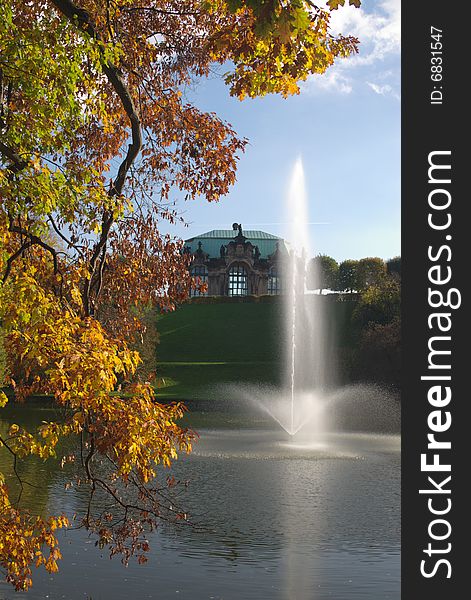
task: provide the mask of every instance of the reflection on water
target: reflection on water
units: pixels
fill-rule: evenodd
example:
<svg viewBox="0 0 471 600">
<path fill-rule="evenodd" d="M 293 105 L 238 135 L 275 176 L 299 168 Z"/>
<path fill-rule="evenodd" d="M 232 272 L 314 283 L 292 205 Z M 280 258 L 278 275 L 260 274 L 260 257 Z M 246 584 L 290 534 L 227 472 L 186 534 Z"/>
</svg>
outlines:
<svg viewBox="0 0 471 600">
<path fill-rule="evenodd" d="M 67 531 L 60 537 L 64 559 L 60 564 L 60 572 L 53 576 L 38 570 L 28 597 L 32 598 L 103 599 L 152 598 L 165 600 L 170 598 L 244 600 L 373 600 L 399 599 L 400 461 L 398 435 L 346 434 L 326 435 L 318 439 L 291 439 L 282 432 L 240 417 L 219 415 L 220 422 L 214 414 L 193 416 L 201 437 L 192 455 L 177 462 L 173 470 L 176 477 L 190 482 L 179 502 L 192 514 L 199 527 L 163 527 L 151 537 L 152 550 L 148 564 L 123 568 L 118 559 L 110 560 L 83 531 Z M 56 465 L 46 462 L 37 465 L 27 473 L 42 485 L 41 493 L 30 493 L 27 500 L 38 510 L 78 512 L 86 499 L 63 487 L 69 476 Z M 40 409 L 27 408 L 30 422 L 50 419 Z M 0 598 L 11 599 L 18 596 L 3 582 L 0 586 Z M 0 451 L 0 468 L 5 468 L 8 458 Z"/>
</svg>

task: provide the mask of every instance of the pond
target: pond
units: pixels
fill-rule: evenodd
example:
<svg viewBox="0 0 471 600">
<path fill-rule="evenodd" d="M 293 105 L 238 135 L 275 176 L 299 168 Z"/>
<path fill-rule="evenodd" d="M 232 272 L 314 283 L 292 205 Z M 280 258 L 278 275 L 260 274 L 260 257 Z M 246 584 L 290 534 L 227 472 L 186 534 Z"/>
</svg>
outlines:
<svg viewBox="0 0 471 600">
<path fill-rule="evenodd" d="M 235 413 L 194 411 L 188 419 L 201 436 L 192 454 L 177 461 L 172 471 L 176 477 L 190 481 L 185 493 L 179 500 L 199 522 L 199 528 L 164 526 L 150 536 L 151 548 L 148 564 L 123 567 L 118 558 L 110 559 L 106 551 L 95 548 L 94 540 L 81 530 L 67 531 L 60 536 L 63 559 L 59 564 L 60 572 L 51 576 L 42 569 L 34 572 L 33 587 L 26 595 L 31 599 L 137 599 L 312 600 L 395 600 L 400 598 L 400 439 L 398 435 L 362 433 L 329 434 L 318 439 L 292 440 L 274 424 L 261 418 Z M 27 501 L 38 511 L 78 513 L 86 500 L 73 490 L 65 490 L 68 475 L 56 465 L 40 462 L 29 475 L 41 488 L 28 491 Z M 50 411 L 33 406 L 23 406 L 23 419 L 32 422 L 51 418 Z M 0 598 L 10 600 L 19 596 L 3 581 L 0 585 Z M 8 459 L 0 449 L 0 469 L 6 469 Z"/>
</svg>

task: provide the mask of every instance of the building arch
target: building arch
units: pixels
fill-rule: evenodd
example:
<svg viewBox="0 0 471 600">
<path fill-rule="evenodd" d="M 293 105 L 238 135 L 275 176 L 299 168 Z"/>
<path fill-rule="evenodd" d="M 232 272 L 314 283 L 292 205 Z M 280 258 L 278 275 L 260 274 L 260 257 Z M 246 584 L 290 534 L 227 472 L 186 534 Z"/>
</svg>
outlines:
<svg viewBox="0 0 471 600">
<path fill-rule="evenodd" d="M 249 270 L 246 264 L 242 262 L 233 262 L 230 266 L 227 272 L 227 296 L 247 296 L 249 292 Z"/>
</svg>

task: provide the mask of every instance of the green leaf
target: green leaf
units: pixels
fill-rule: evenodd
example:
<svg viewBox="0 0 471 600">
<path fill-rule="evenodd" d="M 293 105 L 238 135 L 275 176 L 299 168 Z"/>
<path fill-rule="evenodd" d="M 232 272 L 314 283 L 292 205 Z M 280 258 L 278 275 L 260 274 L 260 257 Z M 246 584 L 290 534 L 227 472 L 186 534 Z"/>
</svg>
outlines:
<svg viewBox="0 0 471 600">
<path fill-rule="evenodd" d="M 337 10 L 340 6 L 344 6 L 345 4 L 345 0 L 328 0 L 327 4 L 332 12 L 332 10 Z M 349 5 L 351 6 L 355 6 L 356 8 L 360 8 L 361 4 L 361 0 L 349 0 Z"/>
<path fill-rule="evenodd" d="M 345 2 L 345 0 L 328 0 L 327 5 L 329 6 L 330 10 L 337 10 L 339 6 L 344 6 Z"/>
<path fill-rule="evenodd" d="M 295 9 L 291 18 L 293 24 L 296 30 L 300 31 L 304 31 L 308 29 L 310 25 L 310 18 L 308 12 L 302 8 Z"/>
</svg>

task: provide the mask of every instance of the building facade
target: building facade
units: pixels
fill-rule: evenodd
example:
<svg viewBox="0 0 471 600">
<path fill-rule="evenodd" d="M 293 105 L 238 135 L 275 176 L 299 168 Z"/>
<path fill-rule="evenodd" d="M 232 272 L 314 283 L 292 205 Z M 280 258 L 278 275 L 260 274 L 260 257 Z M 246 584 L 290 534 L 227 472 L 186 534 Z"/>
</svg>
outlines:
<svg viewBox="0 0 471 600">
<path fill-rule="evenodd" d="M 280 274 L 282 264 L 288 253 L 285 241 L 281 238 L 262 231 L 247 230 L 243 233 L 241 224 L 234 223 L 231 230 L 212 230 L 185 241 L 184 251 L 192 255 L 191 272 L 196 281 L 207 285 L 207 291 L 203 292 L 198 289 L 192 290 L 192 296 L 220 296 L 273 295 L 281 293 L 282 281 Z"/>
</svg>

